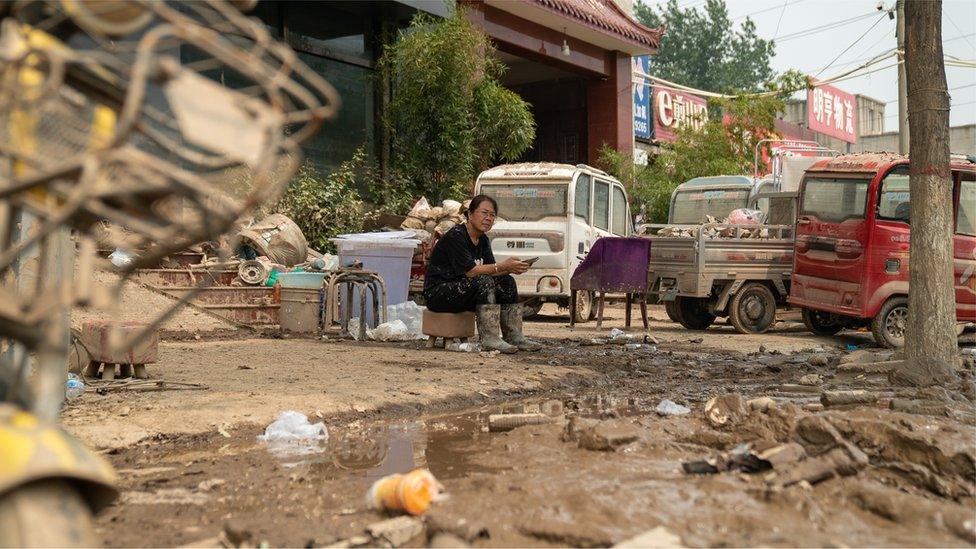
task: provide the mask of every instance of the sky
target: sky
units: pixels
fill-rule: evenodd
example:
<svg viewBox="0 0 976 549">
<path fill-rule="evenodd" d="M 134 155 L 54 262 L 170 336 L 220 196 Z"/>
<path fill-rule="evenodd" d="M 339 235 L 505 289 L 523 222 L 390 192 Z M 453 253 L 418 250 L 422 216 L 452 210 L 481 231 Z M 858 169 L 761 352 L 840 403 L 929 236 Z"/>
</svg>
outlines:
<svg viewBox="0 0 976 549">
<path fill-rule="evenodd" d="M 771 63 L 772 68 L 778 72 L 795 69 L 825 78 L 853 68 L 875 56 L 896 46 L 894 22 L 877 10 L 878 0 L 726 0 L 729 16 L 737 26 L 748 16 L 755 22 L 759 36 L 776 41 L 776 54 Z M 943 45 L 945 54 L 968 60 L 976 60 L 976 0 L 943 0 Z M 845 92 L 865 95 L 886 102 L 885 131 L 898 131 L 897 70 L 892 59 L 869 68 L 882 70 L 833 84 Z M 946 67 L 947 84 L 951 98 L 950 125 L 955 126 L 976 123 L 976 68 Z M 679 7 L 703 7 L 706 0 L 678 0 Z M 667 0 L 642 0 L 647 4 L 657 7 L 665 4 Z M 894 0 L 882 0 L 885 8 L 894 6 Z M 836 26 L 832 24 L 851 19 L 855 20 Z"/>
</svg>

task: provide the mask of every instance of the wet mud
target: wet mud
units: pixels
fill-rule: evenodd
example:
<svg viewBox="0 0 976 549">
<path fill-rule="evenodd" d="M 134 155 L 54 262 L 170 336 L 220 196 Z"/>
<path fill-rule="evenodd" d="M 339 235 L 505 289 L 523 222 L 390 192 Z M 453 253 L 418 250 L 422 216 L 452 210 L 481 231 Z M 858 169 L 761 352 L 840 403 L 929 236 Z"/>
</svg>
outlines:
<svg viewBox="0 0 976 549">
<path fill-rule="evenodd" d="M 899 393 L 867 374 L 838 371 L 839 353 L 818 349 L 794 354 L 742 353 L 706 348 L 691 342 L 628 350 L 618 345 L 588 347 L 567 339 L 549 351 L 519 359 L 596 370 L 584 386 L 556 382 L 535 397 L 436 415 L 387 413 L 373 420 L 327 417 L 328 440 L 306 445 L 276 445 L 259 442 L 260 429 L 248 428 L 201 436 L 162 438 L 108 454 L 122 477 L 123 498 L 99 517 L 98 530 L 106 546 L 211 544 L 231 537 L 274 546 L 309 546 L 375 544 L 363 532 L 386 515 L 369 509 L 364 495 L 373 481 L 386 475 L 426 466 L 444 485 L 448 494 L 423 517 L 423 529 L 404 545 L 422 546 L 446 540 L 477 546 L 559 546 L 608 547 L 660 526 L 687 546 L 972 546 L 976 541 L 976 411 L 958 391 Z M 825 405 L 821 395 L 827 391 L 866 391 L 873 396 L 869 404 Z M 552 420 L 493 432 L 491 418 L 503 413 Z M 896 399 L 937 400 L 942 407 L 911 413 L 890 410 Z M 692 410 L 687 415 L 663 416 L 654 410 L 665 397 Z M 685 463 L 707 463 L 715 472 L 689 475 Z"/>
</svg>

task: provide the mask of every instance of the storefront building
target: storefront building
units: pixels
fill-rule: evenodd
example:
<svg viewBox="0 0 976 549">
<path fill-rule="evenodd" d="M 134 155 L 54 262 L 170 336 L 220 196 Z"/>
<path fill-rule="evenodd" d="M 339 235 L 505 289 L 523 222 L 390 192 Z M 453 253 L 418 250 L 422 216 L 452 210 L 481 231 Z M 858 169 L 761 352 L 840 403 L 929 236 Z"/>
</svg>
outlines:
<svg viewBox="0 0 976 549">
<path fill-rule="evenodd" d="M 459 4 L 467 9 L 468 17 L 492 39 L 508 69 L 501 82 L 524 98 L 530 105 L 537 124 L 536 141 L 522 159 L 529 161 L 544 161 L 598 164 L 600 147 L 605 145 L 627 154 L 633 153 L 632 56 L 656 54 L 664 29 L 650 29 L 640 24 L 628 13 L 631 6 L 625 2 L 610 0 L 462 0 Z"/>
<path fill-rule="evenodd" d="M 528 101 L 537 124 L 537 139 L 522 160 L 596 164 L 603 144 L 628 154 L 633 151 L 633 133 L 631 57 L 656 53 L 664 30 L 644 27 L 631 18 L 627 0 L 460 0 L 455 6 L 439 0 L 414 0 L 274 1 L 262 0 L 250 14 L 259 18 L 274 35 L 295 49 L 300 59 L 335 86 L 343 100 L 339 115 L 303 146 L 307 161 L 325 175 L 362 147 L 383 167 L 389 165 L 389 143 L 382 142 L 381 122 L 387 98 L 397 90 L 385 88 L 375 69 L 385 46 L 394 42 L 398 31 L 409 26 L 411 18 L 421 10 L 444 18 L 460 5 L 472 22 L 488 34 L 508 68 L 501 82 Z M 212 76 L 223 81 L 234 77 L 229 73 Z M 184 61 L 192 61 L 192 52 L 183 52 Z"/>
</svg>

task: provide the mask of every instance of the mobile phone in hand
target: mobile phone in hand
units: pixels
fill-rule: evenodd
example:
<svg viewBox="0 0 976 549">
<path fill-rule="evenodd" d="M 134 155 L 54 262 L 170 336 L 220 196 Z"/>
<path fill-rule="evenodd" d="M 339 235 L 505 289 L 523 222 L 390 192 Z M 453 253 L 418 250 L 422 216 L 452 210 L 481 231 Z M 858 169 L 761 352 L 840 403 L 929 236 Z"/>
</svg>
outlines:
<svg viewBox="0 0 976 549">
<path fill-rule="evenodd" d="M 523 259 L 522 261 L 530 265 L 534 264 L 539 258 L 540 257 L 533 257 L 531 258 Z"/>
</svg>

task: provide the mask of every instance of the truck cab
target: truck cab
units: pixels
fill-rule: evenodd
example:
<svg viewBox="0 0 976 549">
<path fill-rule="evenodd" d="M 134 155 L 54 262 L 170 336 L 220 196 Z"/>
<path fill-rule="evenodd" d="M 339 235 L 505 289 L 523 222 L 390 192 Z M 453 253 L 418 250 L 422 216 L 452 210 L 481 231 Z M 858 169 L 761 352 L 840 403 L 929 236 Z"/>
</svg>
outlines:
<svg viewBox="0 0 976 549">
<path fill-rule="evenodd" d="M 842 156 L 816 163 L 807 170 L 801 186 L 790 303 L 803 309 L 804 322 L 812 332 L 830 336 L 847 327 L 870 326 L 876 342 L 883 347 L 897 348 L 903 345 L 907 308 L 910 231 L 908 157 L 889 153 L 869 153 Z M 976 322 L 976 162 L 953 156 L 951 171 L 953 190 L 953 249 L 956 320 L 960 322 Z"/>
<path fill-rule="evenodd" d="M 489 235 L 493 253 L 499 262 L 509 257 L 539 258 L 525 274 L 515 276 L 519 292 L 529 313 L 538 312 L 544 302 L 554 302 L 568 307 L 570 294 L 570 278 L 595 241 L 602 236 L 629 236 L 633 232 L 628 197 L 623 185 L 607 173 L 584 164 L 576 165 L 549 163 L 521 163 L 495 167 L 481 173 L 476 180 L 475 193 L 491 196 L 498 202 L 498 219 Z M 576 322 L 585 322 L 593 316 L 593 295 L 579 295 L 576 308 L 572 313 Z"/>
</svg>

